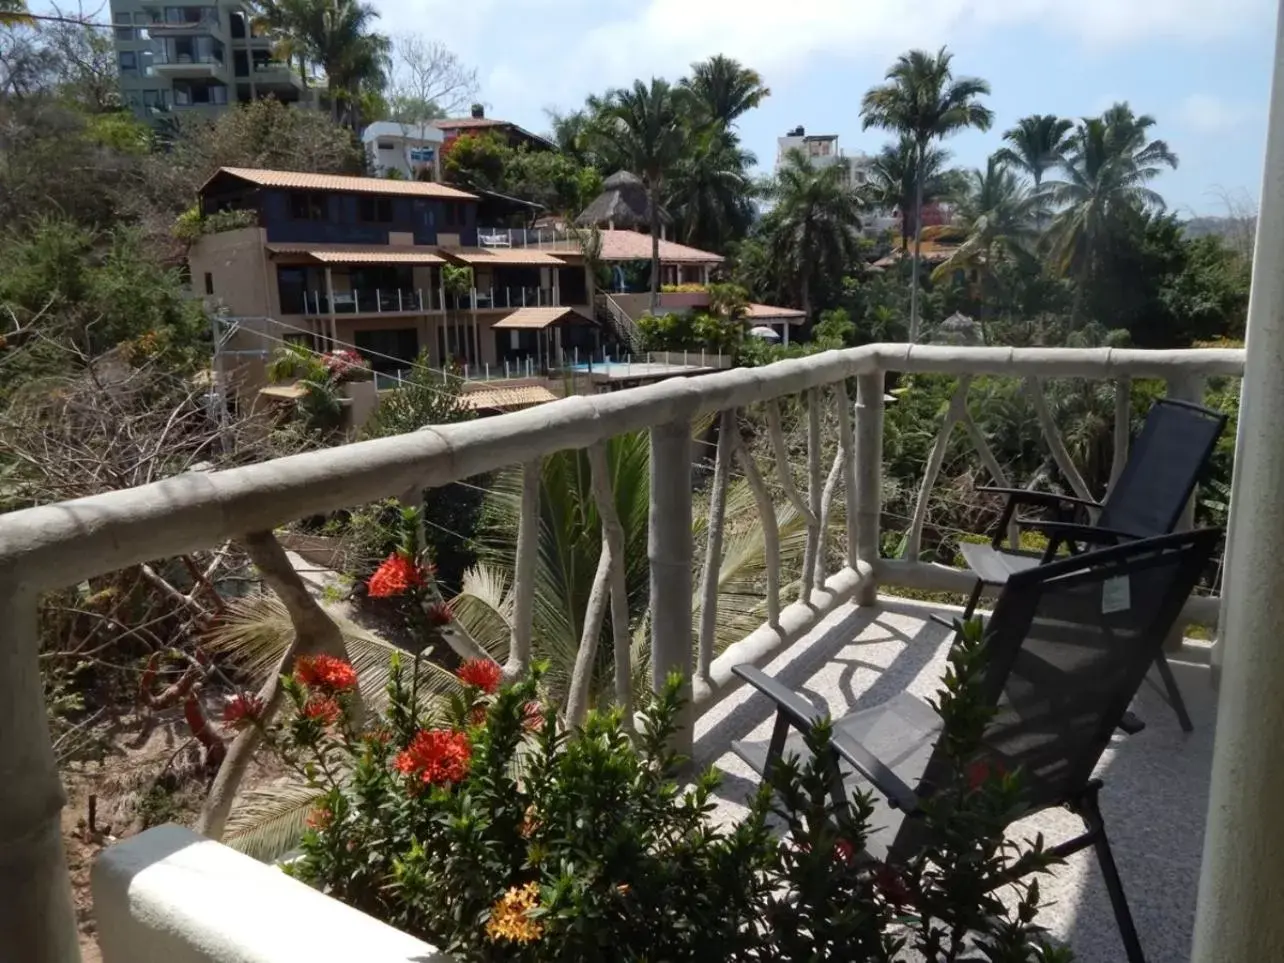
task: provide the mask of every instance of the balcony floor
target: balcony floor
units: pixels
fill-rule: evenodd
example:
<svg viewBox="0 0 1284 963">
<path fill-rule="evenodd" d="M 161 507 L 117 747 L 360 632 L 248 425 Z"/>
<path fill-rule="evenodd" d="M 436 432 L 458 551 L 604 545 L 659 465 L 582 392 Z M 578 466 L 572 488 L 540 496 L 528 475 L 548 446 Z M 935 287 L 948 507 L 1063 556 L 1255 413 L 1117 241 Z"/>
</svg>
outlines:
<svg viewBox="0 0 1284 963">
<path fill-rule="evenodd" d="M 1147 958 L 1154 961 L 1185 959 L 1189 953 L 1196 899 L 1216 709 L 1206 664 L 1172 662 L 1196 730 L 1184 735 L 1171 709 L 1152 685 L 1144 685 L 1133 707 L 1147 727 L 1135 737 L 1117 735 L 1101 760 L 1097 775 L 1105 781 L 1101 802 L 1110 839 Z M 903 690 L 927 697 L 936 691 L 943 671 L 949 632 L 927 618 L 933 610 L 952 618 L 959 610 L 882 597 L 873 608 L 843 607 L 822 621 L 809 635 L 771 662 L 765 669 L 835 715 L 877 704 Z M 1116 963 L 1124 954 L 1095 857 L 1090 850 L 1077 854 L 1039 883 L 1046 903 L 1038 921 L 1073 949 L 1077 963 Z M 713 764 L 724 774 L 717 817 L 732 820 L 746 811 L 743 803 L 757 785 L 757 775 L 728 749 L 734 739 L 768 740 L 773 711 L 767 698 L 744 687 L 702 716 L 696 726 L 695 760 L 702 766 Z M 1065 810 L 1050 810 L 1016 824 L 1011 835 L 1021 840 L 1041 831 L 1050 845 L 1081 832 L 1081 821 Z"/>
</svg>

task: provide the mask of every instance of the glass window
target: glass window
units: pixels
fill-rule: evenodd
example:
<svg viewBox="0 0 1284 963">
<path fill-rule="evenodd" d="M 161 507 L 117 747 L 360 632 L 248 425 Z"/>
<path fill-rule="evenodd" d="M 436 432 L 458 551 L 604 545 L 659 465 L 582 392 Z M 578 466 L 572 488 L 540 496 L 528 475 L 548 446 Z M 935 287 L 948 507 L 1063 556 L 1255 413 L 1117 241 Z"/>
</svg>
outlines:
<svg viewBox="0 0 1284 963">
<path fill-rule="evenodd" d="M 192 100 L 190 88 L 176 84 L 173 89 L 173 101 L 175 106 L 187 106 L 191 104 Z"/>
<path fill-rule="evenodd" d="M 128 42 L 134 40 L 136 36 L 134 29 L 127 27 L 117 27 L 115 30 L 115 39 L 118 41 Z"/>
<path fill-rule="evenodd" d="M 127 12 L 118 12 L 114 14 L 113 21 L 116 23 L 121 23 L 128 24 L 132 22 L 131 14 Z"/>
<path fill-rule="evenodd" d="M 144 12 L 136 12 L 134 15 L 134 23 L 138 25 L 145 25 L 154 22 L 153 16 Z"/>
<path fill-rule="evenodd" d="M 119 54 L 119 66 L 122 73 L 134 73 L 137 69 L 137 57 L 135 52 L 131 51 L 121 51 Z"/>
<path fill-rule="evenodd" d="M 393 219 L 392 199 L 388 197 L 382 197 L 370 195 L 361 195 L 358 200 L 359 215 L 361 220 L 372 223 L 390 223 Z"/>
<path fill-rule="evenodd" d="M 300 191 L 290 193 L 291 216 L 296 219 L 303 220 L 326 220 L 328 212 L 327 196 L 318 192 L 304 192 Z"/>
<path fill-rule="evenodd" d="M 213 275 L 209 272 L 204 272 L 204 286 L 206 295 L 214 295 L 214 286 Z"/>
<path fill-rule="evenodd" d="M 381 151 L 390 151 L 395 149 L 394 143 L 390 141 L 377 141 L 377 149 Z"/>
<path fill-rule="evenodd" d="M 210 88 L 210 103 L 214 104 L 223 105 L 227 104 L 227 88 L 223 85 L 215 85 Z"/>
</svg>

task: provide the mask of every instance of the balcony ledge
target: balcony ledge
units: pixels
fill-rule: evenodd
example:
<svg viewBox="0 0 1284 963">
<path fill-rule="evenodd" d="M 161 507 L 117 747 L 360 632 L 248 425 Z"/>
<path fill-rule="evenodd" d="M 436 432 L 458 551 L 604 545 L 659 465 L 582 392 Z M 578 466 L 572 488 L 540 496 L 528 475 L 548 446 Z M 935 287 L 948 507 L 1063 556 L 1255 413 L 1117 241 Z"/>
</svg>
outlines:
<svg viewBox="0 0 1284 963">
<path fill-rule="evenodd" d="M 154 828 L 110 847 L 97 858 L 92 873 L 94 905 L 104 963 L 257 963 L 304 960 L 314 963 L 450 963 L 451 959 L 427 944 L 324 895 L 276 869 L 174 824 Z"/>
</svg>

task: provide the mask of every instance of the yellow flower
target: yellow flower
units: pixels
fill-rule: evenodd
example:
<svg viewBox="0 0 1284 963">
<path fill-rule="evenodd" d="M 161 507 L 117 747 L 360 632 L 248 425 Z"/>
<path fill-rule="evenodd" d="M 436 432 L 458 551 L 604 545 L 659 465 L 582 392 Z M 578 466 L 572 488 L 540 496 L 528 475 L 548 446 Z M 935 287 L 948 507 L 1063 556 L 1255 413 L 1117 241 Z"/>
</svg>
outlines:
<svg viewBox="0 0 1284 963">
<path fill-rule="evenodd" d="M 543 925 L 527 916 L 528 912 L 539 906 L 539 884 L 532 881 L 521 886 L 509 888 L 492 907 L 490 918 L 486 926 L 487 935 L 493 943 L 503 939 L 525 944 L 538 939 L 543 935 Z"/>
</svg>

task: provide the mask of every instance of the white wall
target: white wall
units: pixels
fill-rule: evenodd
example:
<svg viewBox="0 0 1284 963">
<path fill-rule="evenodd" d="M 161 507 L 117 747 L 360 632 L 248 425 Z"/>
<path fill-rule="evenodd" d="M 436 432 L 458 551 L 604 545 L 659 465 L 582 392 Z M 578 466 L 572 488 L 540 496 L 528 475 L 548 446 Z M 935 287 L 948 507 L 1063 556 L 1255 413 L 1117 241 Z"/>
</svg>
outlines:
<svg viewBox="0 0 1284 963">
<path fill-rule="evenodd" d="M 94 908 L 104 963 L 451 963 L 432 947 L 322 894 L 278 870 L 172 823 L 149 830 L 102 851 L 92 870 Z"/>
</svg>

